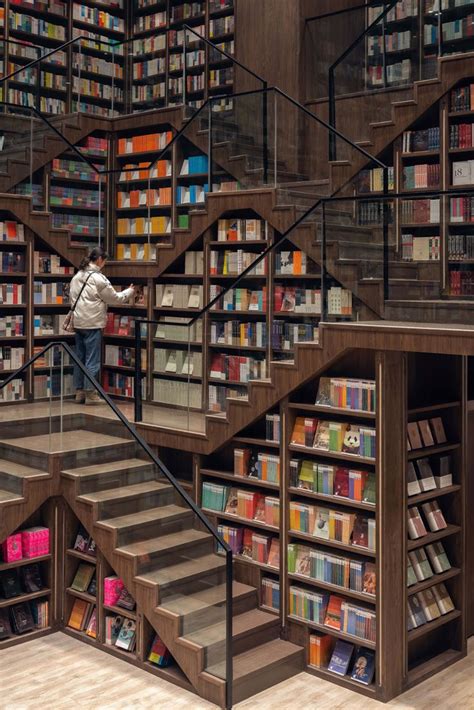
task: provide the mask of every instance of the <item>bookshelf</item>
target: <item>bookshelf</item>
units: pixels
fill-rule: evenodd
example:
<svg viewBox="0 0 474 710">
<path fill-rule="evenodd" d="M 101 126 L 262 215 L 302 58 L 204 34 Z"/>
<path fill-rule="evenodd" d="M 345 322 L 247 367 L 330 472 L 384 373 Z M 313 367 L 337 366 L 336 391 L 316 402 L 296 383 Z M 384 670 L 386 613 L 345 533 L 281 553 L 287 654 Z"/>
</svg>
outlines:
<svg viewBox="0 0 474 710">
<path fill-rule="evenodd" d="M 55 499 L 51 499 L 25 521 L 19 530 L 13 532 L 3 544 L 0 559 L 0 614 L 3 624 L 7 623 L 7 629 L 12 631 L 0 637 L 0 648 L 3 649 L 50 633 L 57 629 L 59 621 L 54 601 L 58 588 L 58 581 L 54 560 L 57 553 L 55 541 L 55 522 L 58 503 Z M 33 542 L 33 527 L 41 531 L 41 542 Z M 17 613 L 24 626 L 19 630 L 16 619 Z"/>
<path fill-rule="evenodd" d="M 104 556 L 67 505 L 63 503 L 61 509 L 61 522 L 63 526 L 62 547 L 58 558 L 62 567 L 62 577 L 64 585 L 60 592 L 63 607 L 62 632 L 159 677 L 189 689 L 191 687 L 182 672 L 172 658 L 167 666 L 159 666 L 150 660 L 150 652 L 155 636 L 155 632 L 130 594 L 124 602 L 119 597 L 124 585 Z M 81 603 L 75 610 L 83 609 L 82 603 L 90 608 L 80 620 L 78 615 L 71 628 L 71 613 L 77 600 Z M 87 583 L 88 591 L 79 591 L 70 585 L 83 587 Z M 95 621 L 91 622 L 92 609 L 95 609 Z M 127 633 L 119 634 L 121 627 L 126 627 Z M 81 565 L 81 574 L 76 576 Z M 89 553 L 92 546 L 95 553 Z M 120 637 L 120 645 L 115 644 Z M 81 542 L 77 541 L 80 534 Z"/>
</svg>

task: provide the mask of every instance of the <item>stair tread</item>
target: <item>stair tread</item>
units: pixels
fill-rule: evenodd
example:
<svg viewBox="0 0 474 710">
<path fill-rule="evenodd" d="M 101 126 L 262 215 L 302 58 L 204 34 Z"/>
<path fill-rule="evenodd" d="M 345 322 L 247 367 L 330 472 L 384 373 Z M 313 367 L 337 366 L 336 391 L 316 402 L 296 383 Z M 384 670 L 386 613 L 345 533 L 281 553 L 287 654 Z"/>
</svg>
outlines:
<svg viewBox="0 0 474 710">
<path fill-rule="evenodd" d="M 209 533 L 197 530 L 193 528 L 189 528 L 178 532 L 169 534 L 130 544 L 118 547 L 116 552 L 139 556 L 165 551 L 172 552 L 174 547 L 194 542 L 205 541 L 211 537 Z"/>
<path fill-rule="evenodd" d="M 4 459 L 0 459 L 0 473 L 6 473 L 22 478 L 49 477 L 49 472 L 39 469 L 34 468 L 10 461 Z"/>
<path fill-rule="evenodd" d="M 14 501 L 23 500 L 23 496 L 21 494 L 17 494 L 12 492 L 0 489 L 0 503 L 2 503 L 10 501 Z"/>
<path fill-rule="evenodd" d="M 87 501 L 92 503 L 123 499 L 136 494 L 140 494 L 153 493 L 157 491 L 168 490 L 173 489 L 170 484 L 157 481 L 150 481 L 148 482 L 143 482 L 127 486 L 123 486 L 118 488 L 113 488 L 95 492 L 81 494 L 78 498 L 83 501 Z"/>
<path fill-rule="evenodd" d="M 65 469 L 60 473 L 73 477 L 85 477 L 93 475 L 102 474 L 113 472 L 118 472 L 132 468 L 138 468 L 144 466 L 150 466 L 154 465 L 153 463 L 142 459 L 131 458 L 128 459 L 103 463 L 92 465 L 71 469 Z"/>
<path fill-rule="evenodd" d="M 212 606 L 217 606 L 225 603 L 227 591 L 227 585 L 224 583 L 194 593 L 186 596 L 180 594 L 166 598 L 160 606 L 169 611 L 184 616 L 187 614 L 196 612 Z M 255 588 L 237 581 L 233 581 L 232 586 L 232 596 L 234 600 L 255 593 Z"/>
<path fill-rule="evenodd" d="M 144 580 L 149 583 L 164 584 L 171 582 L 178 582 L 185 579 L 190 576 L 224 568 L 226 563 L 224 559 L 213 553 L 198 558 L 194 558 L 179 562 L 178 564 L 165 567 L 139 574 L 134 580 Z"/>
<path fill-rule="evenodd" d="M 294 644 L 280 639 L 276 639 L 255 647 L 235 656 L 233 660 L 233 677 L 234 683 L 244 681 L 247 676 L 257 674 L 267 667 L 278 663 L 295 654 L 300 654 L 304 649 Z M 225 677 L 225 661 L 222 662 L 206 669 L 206 673 L 219 677 Z"/>
<path fill-rule="evenodd" d="M 174 504 L 157 507 L 134 513 L 104 520 L 99 520 L 98 524 L 116 529 L 131 525 L 142 524 L 156 520 L 161 520 L 181 514 L 188 513 L 188 509 Z"/>
<path fill-rule="evenodd" d="M 237 638 L 242 636 L 259 627 L 279 625 L 279 620 L 277 616 L 259 609 L 255 608 L 233 617 L 232 632 L 233 638 Z M 223 614 L 223 619 L 218 623 L 212 625 L 184 635 L 183 638 L 200 646 L 207 647 L 211 645 L 225 640 L 226 636 L 226 625 L 225 614 Z"/>
<path fill-rule="evenodd" d="M 61 433 L 62 432 L 32 436 L 22 437 L 11 439 L 1 439 L 0 444 L 7 445 L 13 448 L 19 448 L 41 453 L 61 453 L 96 448 L 121 444 L 131 444 L 132 440 L 85 430 L 74 430 Z"/>
</svg>

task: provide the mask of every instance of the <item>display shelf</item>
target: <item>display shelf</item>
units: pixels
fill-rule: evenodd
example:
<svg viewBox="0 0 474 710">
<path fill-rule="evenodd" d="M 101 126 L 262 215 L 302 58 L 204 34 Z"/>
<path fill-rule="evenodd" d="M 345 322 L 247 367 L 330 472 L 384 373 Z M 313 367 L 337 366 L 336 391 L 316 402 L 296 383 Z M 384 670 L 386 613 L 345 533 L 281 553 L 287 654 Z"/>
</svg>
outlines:
<svg viewBox="0 0 474 710">
<path fill-rule="evenodd" d="M 374 512 L 376 508 L 375 504 L 354 500 L 340 496 L 335 496 L 318 493 L 303 489 L 292 487 L 290 486 L 288 490 L 290 494 L 310 499 L 321 501 L 346 507 L 354 508 L 371 512 Z"/>
<path fill-rule="evenodd" d="M 103 608 L 105 611 L 110 612 L 116 615 L 120 615 L 132 620 L 137 620 L 137 613 L 133 611 L 130 611 L 122 607 L 115 606 L 113 605 L 109 605 L 103 604 Z"/>
<path fill-rule="evenodd" d="M 323 547 L 328 547 L 347 552 L 354 553 L 367 557 L 376 557 L 376 551 L 374 550 L 353 545 L 349 545 L 333 540 L 318 537 L 295 530 L 289 529 L 288 534 L 291 537 L 300 540 L 317 544 Z"/>
<path fill-rule="evenodd" d="M 361 410 L 357 410 L 312 404 L 308 404 L 295 402 L 290 402 L 288 406 L 293 409 L 331 415 L 334 414 L 338 414 L 346 416 L 350 415 L 356 418 L 376 419 L 376 412 L 369 412 Z"/>
<path fill-rule="evenodd" d="M 212 469 L 201 468 L 201 475 L 207 477 L 220 479 L 230 481 L 237 486 L 240 484 L 276 490 L 280 490 L 280 485 L 277 483 L 270 482 L 247 476 L 237 476 L 230 472 L 211 470 Z"/>
<path fill-rule="evenodd" d="M 78 598 L 95 605 L 97 601 L 96 597 L 89 594 L 85 592 L 81 592 L 71 588 L 71 587 L 66 588 L 66 593 L 71 596 Z"/>
<path fill-rule="evenodd" d="M 4 608 L 12 606 L 16 604 L 27 602 L 43 597 L 48 597 L 52 595 L 52 590 L 46 587 L 38 592 L 27 593 L 29 594 L 23 594 L 7 599 L 0 598 L 0 608 Z"/>
<path fill-rule="evenodd" d="M 414 641 L 451 622 L 457 619 L 461 616 L 461 611 L 455 610 L 432 621 L 427 622 L 421 626 L 411 630 L 407 633 L 409 643 Z"/>
<path fill-rule="evenodd" d="M 210 509 L 203 508 L 204 512 L 215 517 L 243 524 L 250 527 L 254 527 L 276 533 L 280 532 L 279 531 L 279 527 L 275 526 L 265 523 L 251 519 L 249 519 L 235 515 L 217 511 Z"/>
<path fill-rule="evenodd" d="M 96 565 L 97 561 L 96 557 L 86 554 L 74 549 L 67 549 L 66 552 L 67 555 L 88 563 L 92 565 Z"/>
<path fill-rule="evenodd" d="M 343 676 L 334 673 L 325 668 L 308 665 L 306 671 L 324 680 L 329 681 L 349 690 L 366 695 L 371 698 L 374 698 L 376 693 L 376 689 L 374 685 L 366 686 L 354 680 L 347 675 Z"/>
<path fill-rule="evenodd" d="M 288 619 L 298 624 L 303 625 L 316 630 L 324 634 L 328 634 L 337 638 L 365 648 L 374 649 L 376 648 L 376 643 L 335 629 L 331 627 L 308 620 L 289 614 Z"/>
<path fill-rule="evenodd" d="M 375 595 L 357 592 L 348 588 L 318 580 L 318 579 L 307 576 L 294 573 L 288 573 L 288 578 L 293 581 L 304 583 L 321 589 L 358 600 L 371 605 L 376 605 L 376 599 Z"/>
<path fill-rule="evenodd" d="M 436 488 L 432 490 L 423 492 L 419 494 L 412 496 L 408 496 L 408 504 L 411 506 L 441 497 L 452 494 L 457 493 L 461 490 L 461 486 L 456 484 L 454 485 L 442 488 Z"/>
<path fill-rule="evenodd" d="M 419 592 L 446 581 L 455 578 L 461 574 L 461 570 L 454 567 L 445 572 L 439 574 L 435 574 L 429 578 L 423 581 L 409 587 L 407 587 L 407 596 L 409 597 Z"/>
<path fill-rule="evenodd" d="M 364 457 L 357 455 L 340 452 L 333 452 L 320 449 L 307 447 L 302 445 L 290 444 L 288 448 L 290 451 L 299 452 L 311 455 L 325 458 L 338 459 L 342 461 L 349 461 L 355 463 L 370 465 L 375 465 L 375 458 Z"/>
<path fill-rule="evenodd" d="M 408 460 L 411 460 L 424 457 L 427 457 L 458 450 L 460 448 L 460 444 L 458 442 L 457 444 L 435 445 L 437 446 L 424 447 L 424 448 L 412 450 L 408 452 Z"/>
<path fill-rule="evenodd" d="M 0 573 L 8 570 L 38 563 L 49 561 L 52 559 L 52 555 L 48 554 L 32 558 L 27 558 L 15 561 L 10 563 L 0 562 Z"/>
<path fill-rule="evenodd" d="M 408 540 L 407 545 L 408 552 L 410 551 L 438 541 L 450 536 L 459 534 L 461 531 L 460 525 L 448 524 L 446 528 L 435 532 L 430 532 L 415 540 Z M 407 505 L 411 505 L 410 500 Z"/>
</svg>

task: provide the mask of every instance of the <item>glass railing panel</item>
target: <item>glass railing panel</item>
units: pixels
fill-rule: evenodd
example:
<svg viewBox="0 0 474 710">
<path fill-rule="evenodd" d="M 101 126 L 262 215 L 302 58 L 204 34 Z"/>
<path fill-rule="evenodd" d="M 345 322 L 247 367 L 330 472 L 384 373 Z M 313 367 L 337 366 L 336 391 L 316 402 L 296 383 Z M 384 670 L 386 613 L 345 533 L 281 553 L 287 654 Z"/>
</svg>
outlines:
<svg viewBox="0 0 474 710">
<path fill-rule="evenodd" d="M 231 659 L 231 615 L 232 563 L 230 549 L 161 461 L 138 436 L 123 413 L 127 408 L 114 405 L 97 383 L 92 373 L 81 364 L 80 347 L 75 352 L 63 343 L 56 343 L 35 353 L 35 361 L 28 364 L 21 372 L 12 374 L 12 383 L 0 376 L 0 399 L 15 400 L 16 407 L 0 407 L 0 447 L 4 458 L 48 471 L 50 455 L 56 456 L 71 486 L 71 493 L 94 507 L 94 522 L 99 521 L 107 525 L 116 548 L 123 550 L 134 563 L 122 567 L 123 583 L 128 587 L 139 578 L 146 587 L 154 589 L 162 611 L 180 616 L 179 635 L 203 647 L 201 671 L 206 671 L 217 678 L 232 681 Z M 203 492 L 202 506 L 212 511 L 218 503 L 211 490 Z M 18 381 L 23 383 L 24 390 L 14 389 Z M 169 420 L 174 416 L 170 409 Z"/>
</svg>

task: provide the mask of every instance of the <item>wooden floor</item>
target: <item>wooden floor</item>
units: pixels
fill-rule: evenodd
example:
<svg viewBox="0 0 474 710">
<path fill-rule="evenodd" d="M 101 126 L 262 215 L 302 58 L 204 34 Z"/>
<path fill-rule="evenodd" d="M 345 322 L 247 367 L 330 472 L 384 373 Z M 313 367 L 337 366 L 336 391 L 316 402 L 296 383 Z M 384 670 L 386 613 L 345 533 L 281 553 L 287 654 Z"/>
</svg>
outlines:
<svg viewBox="0 0 474 710">
<path fill-rule="evenodd" d="M 57 633 L 0 652 L 0 710 L 64 710 L 79 707 L 83 710 L 133 710 L 137 709 L 177 710 L 181 708 L 191 710 L 211 709 L 216 707 L 177 687 L 61 633 Z M 296 707 L 306 710 L 371 710 L 386 708 L 402 710 L 468 710 L 474 708 L 474 675 L 472 671 L 474 656 L 474 639 L 471 639 L 467 658 L 386 705 L 367 699 L 327 682 L 303 673 L 235 706 L 239 710 L 285 710 Z"/>
</svg>

